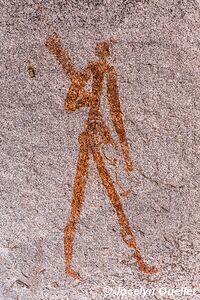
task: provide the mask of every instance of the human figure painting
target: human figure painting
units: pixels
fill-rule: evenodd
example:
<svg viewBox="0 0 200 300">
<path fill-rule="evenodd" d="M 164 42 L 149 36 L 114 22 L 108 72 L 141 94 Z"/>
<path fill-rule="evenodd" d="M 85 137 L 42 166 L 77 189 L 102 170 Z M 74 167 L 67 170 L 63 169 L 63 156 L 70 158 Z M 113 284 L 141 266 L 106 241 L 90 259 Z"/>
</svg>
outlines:
<svg viewBox="0 0 200 300">
<path fill-rule="evenodd" d="M 88 118 L 84 126 L 84 131 L 78 136 L 79 146 L 79 155 L 77 161 L 76 171 L 73 188 L 71 210 L 64 232 L 64 240 L 65 270 L 66 274 L 74 278 L 81 278 L 79 272 L 73 270 L 71 265 L 73 254 L 73 245 L 79 219 L 84 200 L 84 194 L 86 186 L 88 173 L 88 167 L 91 157 L 95 163 L 99 177 L 115 210 L 120 227 L 120 232 L 122 239 L 127 246 L 133 250 L 133 256 L 140 271 L 148 274 L 158 272 L 154 266 L 148 266 L 144 261 L 134 235 L 120 201 L 120 195 L 117 191 L 113 180 L 107 169 L 104 157 L 101 150 L 101 145 L 111 145 L 116 149 L 118 143 L 125 165 L 125 169 L 129 173 L 133 171 L 133 165 L 130 156 L 129 147 L 126 135 L 120 104 L 117 80 L 117 75 L 114 67 L 109 64 L 110 48 L 110 43 L 106 41 L 102 41 L 97 43 L 95 48 L 96 60 L 88 63 L 84 69 L 80 72 L 77 71 L 67 51 L 62 45 L 61 39 L 57 33 L 53 33 L 48 38 L 45 44 L 49 51 L 56 59 L 63 69 L 71 83 L 64 102 L 64 108 L 66 112 L 78 110 L 83 107 L 88 107 Z M 105 80 L 106 86 L 106 95 L 108 102 L 111 118 L 118 137 L 118 142 L 114 140 L 108 127 L 104 121 L 100 107 L 101 100 L 103 92 L 103 84 Z M 86 84 L 90 79 L 92 83 L 91 91 L 86 89 Z"/>
</svg>

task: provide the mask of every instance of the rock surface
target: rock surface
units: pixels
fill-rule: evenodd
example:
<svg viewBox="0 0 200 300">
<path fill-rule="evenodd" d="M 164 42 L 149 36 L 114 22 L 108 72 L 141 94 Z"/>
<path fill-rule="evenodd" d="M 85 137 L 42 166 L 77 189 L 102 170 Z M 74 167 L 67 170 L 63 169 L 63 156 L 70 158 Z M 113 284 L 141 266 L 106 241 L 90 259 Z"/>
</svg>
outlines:
<svg viewBox="0 0 200 300">
<path fill-rule="evenodd" d="M 1 129 L 1 166 L 0 245 L 1 263 L 0 300 L 48 300 L 130 299 L 153 299 L 148 289 L 156 290 L 154 299 L 200 299 L 200 203 L 199 199 L 200 185 L 200 9 L 200 3 L 194 0 L 182 0 L 82 1 L 42 1 L 43 9 L 39 9 L 36 1 L 5 1 L 1 2 L 1 59 L 0 121 Z M 157 267 L 160 271 L 154 275 L 144 275 L 138 270 L 131 252 L 121 240 L 119 226 L 115 212 L 100 181 L 94 162 L 90 161 L 89 173 L 84 205 L 78 227 L 74 246 L 73 267 L 81 273 L 82 280 L 78 281 L 64 275 L 63 231 L 70 211 L 73 182 L 79 148 L 78 135 L 83 129 L 88 112 L 87 108 L 71 113 L 66 113 L 63 108 L 64 101 L 70 82 L 62 69 L 44 46 L 48 35 L 47 18 L 61 37 L 64 44 L 79 71 L 94 57 L 94 48 L 97 41 L 113 39 L 110 62 L 117 70 L 121 104 L 127 135 L 135 168 L 130 178 L 120 171 L 124 185 L 132 185 L 133 193 L 128 197 L 121 200 L 125 211 L 144 257 L 148 263 Z M 162 286 L 171 290 L 185 287 L 197 290 L 193 296 L 160 294 Z M 102 99 L 102 109 L 113 134 L 114 130 L 110 122 L 105 93 Z M 134 290 L 143 288 L 148 295 L 138 294 Z"/>
</svg>

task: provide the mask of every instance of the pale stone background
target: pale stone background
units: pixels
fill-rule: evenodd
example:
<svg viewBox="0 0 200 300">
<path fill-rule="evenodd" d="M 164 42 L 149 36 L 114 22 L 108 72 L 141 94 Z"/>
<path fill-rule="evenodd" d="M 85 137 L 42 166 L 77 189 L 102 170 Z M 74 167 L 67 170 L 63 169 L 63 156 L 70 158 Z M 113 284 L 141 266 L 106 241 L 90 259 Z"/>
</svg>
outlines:
<svg viewBox="0 0 200 300">
<path fill-rule="evenodd" d="M 78 68 L 82 67 L 94 57 L 93 49 L 97 41 L 112 38 L 116 39 L 110 60 L 117 70 L 120 90 L 120 96 L 125 123 L 135 169 L 130 181 L 134 192 L 128 199 L 122 199 L 124 208 L 144 256 L 149 264 L 155 264 L 159 269 L 159 274 L 147 277 L 139 272 L 129 250 L 121 240 L 117 218 L 97 175 L 94 163 L 91 163 L 85 202 L 76 236 L 73 266 L 83 276 L 80 282 L 64 275 L 63 231 L 70 209 L 73 180 L 78 149 L 77 137 L 82 130 L 87 114 L 87 109 L 72 113 L 65 113 L 63 109 L 64 98 L 70 83 L 63 71 L 44 46 L 47 32 L 33 1 L 0 1 L 1 50 L 0 78 L 1 82 L 0 113 L 1 137 L 1 203 L 0 210 L 1 234 L 0 239 L 1 265 L 0 300 L 19 300 L 116 299 L 119 286 L 126 289 L 167 287 L 171 289 L 185 287 L 198 289 L 195 297 L 170 297 L 174 299 L 200 299 L 200 202 L 199 197 L 200 177 L 200 84 L 200 3 L 194 0 L 169 0 L 63 1 L 43 1 L 48 17 L 58 31 Z M 31 79 L 27 71 L 29 64 L 34 66 L 36 77 Z M 153 299 L 149 297 L 124 295 L 123 299 Z M 171 299 L 167 296 L 162 297 L 157 293 L 154 299 Z M 104 107 L 105 115 L 108 122 L 108 113 Z M 106 104 L 105 96 L 102 103 Z M 125 185 L 128 179 L 124 177 Z"/>
</svg>

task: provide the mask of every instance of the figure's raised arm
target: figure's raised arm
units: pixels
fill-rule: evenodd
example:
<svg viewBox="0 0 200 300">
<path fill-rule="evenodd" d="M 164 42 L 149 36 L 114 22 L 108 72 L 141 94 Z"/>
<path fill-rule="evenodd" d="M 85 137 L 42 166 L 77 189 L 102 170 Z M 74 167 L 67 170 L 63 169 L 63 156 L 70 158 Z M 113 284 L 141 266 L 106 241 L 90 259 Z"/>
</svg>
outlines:
<svg viewBox="0 0 200 300">
<path fill-rule="evenodd" d="M 133 165 L 130 156 L 128 141 L 127 141 L 125 129 L 123 120 L 122 115 L 121 106 L 120 108 L 119 93 L 117 83 L 117 76 L 114 67 L 110 67 L 107 74 L 107 84 L 106 82 L 107 88 L 107 94 L 110 110 L 111 116 L 120 142 L 121 148 L 124 158 L 127 170 L 132 172 L 133 168 Z"/>
<path fill-rule="evenodd" d="M 50 53 L 54 55 L 57 60 L 64 70 L 66 74 L 70 77 L 70 78 L 72 81 L 75 76 L 76 78 L 77 73 L 70 57 L 69 56 L 68 52 L 63 47 L 60 39 L 58 34 L 57 33 L 53 33 L 47 40 L 45 43 L 45 45 L 48 49 Z"/>
</svg>

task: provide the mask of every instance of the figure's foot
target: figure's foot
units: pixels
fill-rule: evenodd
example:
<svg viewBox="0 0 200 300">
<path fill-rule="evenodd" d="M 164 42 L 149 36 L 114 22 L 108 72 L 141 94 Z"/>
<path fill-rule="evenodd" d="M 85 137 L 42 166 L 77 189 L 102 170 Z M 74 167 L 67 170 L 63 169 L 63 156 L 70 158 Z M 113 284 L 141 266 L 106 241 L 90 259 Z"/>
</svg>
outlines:
<svg viewBox="0 0 200 300">
<path fill-rule="evenodd" d="M 157 268 L 153 266 L 151 267 L 145 264 L 145 262 L 144 262 L 139 250 L 137 249 L 134 254 L 134 258 L 136 259 L 138 266 L 141 272 L 142 271 L 143 273 L 150 274 L 156 273 L 158 272 Z"/>
<path fill-rule="evenodd" d="M 147 274 L 153 274 L 158 272 L 158 269 L 156 267 L 152 266 L 152 267 L 146 265 L 141 268 L 139 267 L 141 271 Z"/>
<path fill-rule="evenodd" d="M 67 267 L 65 271 L 66 274 L 74 278 L 75 279 L 81 279 L 80 274 L 72 269 L 71 267 Z"/>
</svg>

